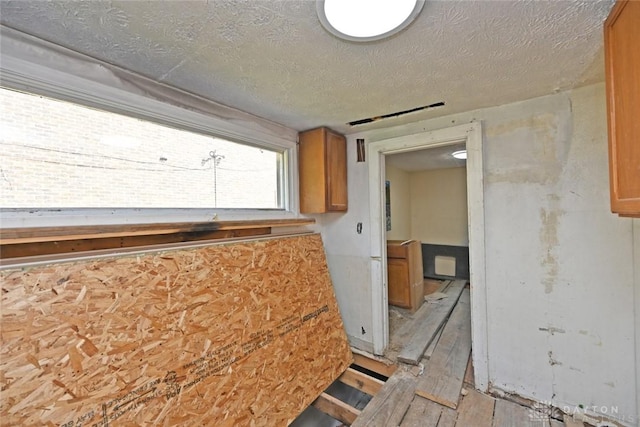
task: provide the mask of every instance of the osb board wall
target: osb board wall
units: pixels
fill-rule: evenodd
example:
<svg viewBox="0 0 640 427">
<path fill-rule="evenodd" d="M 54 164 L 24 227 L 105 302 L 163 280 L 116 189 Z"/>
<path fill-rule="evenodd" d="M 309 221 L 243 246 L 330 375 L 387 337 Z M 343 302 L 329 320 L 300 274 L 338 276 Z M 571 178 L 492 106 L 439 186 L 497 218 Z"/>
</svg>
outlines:
<svg viewBox="0 0 640 427">
<path fill-rule="evenodd" d="M 320 235 L 310 235 L 56 265 L 2 272 L 0 380 L 0 425 L 98 426 L 117 425 L 279 426 L 288 424 L 351 364 L 352 358 L 332 288 Z"/>
</svg>

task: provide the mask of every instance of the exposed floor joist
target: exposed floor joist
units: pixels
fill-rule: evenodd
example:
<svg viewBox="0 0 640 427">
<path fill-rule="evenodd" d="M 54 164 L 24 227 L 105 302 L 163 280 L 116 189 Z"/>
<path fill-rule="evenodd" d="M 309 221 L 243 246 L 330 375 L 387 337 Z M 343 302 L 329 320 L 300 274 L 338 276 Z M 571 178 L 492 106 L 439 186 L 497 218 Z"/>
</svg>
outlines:
<svg viewBox="0 0 640 427">
<path fill-rule="evenodd" d="M 377 374 L 386 379 L 395 372 L 397 366 L 388 364 L 360 354 L 354 353 L 354 362 L 351 367 L 347 368 L 337 380 L 338 381 L 369 396 L 375 397 L 384 386 L 385 382 L 366 373 L 361 371 L 362 370 Z M 352 425 L 360 414 L 362 412 L 348 403 L 333 396 L 328 393 L 330 389 L 328 389 L 319 396 L 312 406 L 346 425 Z"/>
<path fill-rule="evenodd" d="M 348 368 L 339 378 L 338 380 L 343 383 L 359 390 L 366 394 L 373 396 L 377 394 L 384 384 L 384 381 L 379 380 L 352 368 Z"/>
<path fill-rule="evenodd" d="M 397 365 L 395 365 L 387 361 L 377 360 L 354 352 L 354 364 L 361 367 L 385 377 L 391 377 L 397 369 Z"/>
<path fill-rule="evenodd" d="M 361 412 L 357 409 L 346 403 L 324 392 L 311 404 L 316 408 L 330 416 L 348 425 L 352 425 Z"/>
</svg>

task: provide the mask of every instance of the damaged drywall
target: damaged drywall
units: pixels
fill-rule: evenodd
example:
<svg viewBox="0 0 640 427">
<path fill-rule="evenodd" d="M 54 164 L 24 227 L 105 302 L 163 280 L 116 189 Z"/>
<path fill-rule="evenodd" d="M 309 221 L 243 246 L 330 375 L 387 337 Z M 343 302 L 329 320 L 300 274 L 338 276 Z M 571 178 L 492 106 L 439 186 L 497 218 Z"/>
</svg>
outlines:
<svg viewBox="0 0 640 427">
<path fill-rule="evenodd" d="M 575 90 L 507 105 L 348 136 L 348 145 L 355 144 L 355 138 L 365 138 L 367 143 L 444 128 L 474 120 L 483 122 L 483 141 L 487 318 L 488 376 L 493 387 L 555 405 L 616 408 L 619 419 L 630 426 L 635 424 L 637 416 L 635 369 L 634 269 L 640 269 L 639 257 L 633 255 L 632 220 L 611 214 L 609 208 L 607 141 L 604 84 L 598 84 Z M 361 286 L 369 280 L 369 239 L 349 232 L 347 225 L 364 220 L 364 230 L 369 229 L 368 216 L 360 210 L 368 204 L 368 184 L 366 173 L 353 173 L 354 168 L 363 167 L 349 159 L 350 211 L 333 221 L 330 227 L 323 230 L 329 258 L 346 254 L 347 247 L 362 269 L 356 276 L 351 268 L 334 266 L 331 271 L 338 294 L 350 296 L 339 300 L 343 313 L 369 308 L 345 321 L 347 329 L 353 335 L 361 326 L 350 321 L 371 318 L 371 307 L 359 300 Z"/>
<path fill-rule="evenodd" d="M 550 194 L 547 198 L 548 207 L 540 207 L 540 230 L 539 234 L 540 242 L 543 248 L 543 255 L 541 261 L 541 266 L 544 271 L 543 283 L 547 294 L 552 293 L 555 281 L 556 283 L 559 267 L 559 263 L 557 255 L 558 237 L 558 227 L 560 218 L 565 212 L 558 208 L 559 200 L 559 196 L 555 194 Z"/>
</svg>

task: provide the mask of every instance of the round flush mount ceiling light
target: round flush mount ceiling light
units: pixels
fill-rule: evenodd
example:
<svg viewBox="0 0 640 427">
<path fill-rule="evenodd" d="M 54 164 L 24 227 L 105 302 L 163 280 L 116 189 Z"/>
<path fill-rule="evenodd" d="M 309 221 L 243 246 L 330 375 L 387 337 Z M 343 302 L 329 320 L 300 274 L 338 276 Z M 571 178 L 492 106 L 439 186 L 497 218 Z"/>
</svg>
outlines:
<svg viewBox="0 0 640 427">
<path fill-rule="evenodd" d="M 467 158 L 467 151 L 465 150 L 459 150 L 461 151 L 456 151 L 452 153 L 452 156 L 457 159 L 462 159 L 466 160 Z"/>
<path fill-rule="evenodd" d="M 423 8 L 425 0 L 318 0 L 316 4 L 318 17 L 325 29 L 336 36 L 350 41 L 365 42 L 379 40 L 400 32 L 413 22 Z"/>
</svg>

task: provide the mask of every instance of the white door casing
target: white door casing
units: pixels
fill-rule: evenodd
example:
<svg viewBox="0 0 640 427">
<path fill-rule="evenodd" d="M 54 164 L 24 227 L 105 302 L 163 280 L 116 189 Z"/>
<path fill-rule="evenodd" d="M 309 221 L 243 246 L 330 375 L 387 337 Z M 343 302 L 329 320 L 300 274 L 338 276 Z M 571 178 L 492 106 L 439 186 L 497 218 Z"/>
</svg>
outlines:
<svg viewBox="0 0 640 427">
<path fill-rule="evenodd" d="M 482 127 L 481 122 L 473 122 L 468 124 L 437 130 L 376 141 L 367 145 L 369 164 L 369 173 L 371 249 L 370 250 L 373 330 L 372 334 L 374 354 L 382 354 L 389 343 L 386 250 L 386 234 L 384 216 L 384 203 L 385 155 L 419 150 L 464 142 L 467 150 L 467 189 L 470 265 L 472 338 L 476 388 L 486 392 L 489 383 L 488 362 L 488 353 L 487 308 L 485 274 L 485 248 L 483 172 Z"/>
</svg>

